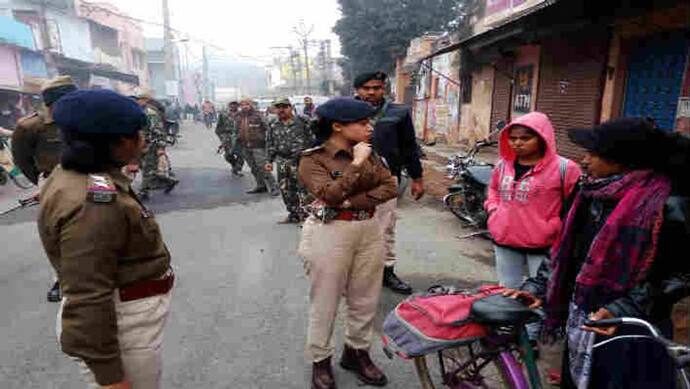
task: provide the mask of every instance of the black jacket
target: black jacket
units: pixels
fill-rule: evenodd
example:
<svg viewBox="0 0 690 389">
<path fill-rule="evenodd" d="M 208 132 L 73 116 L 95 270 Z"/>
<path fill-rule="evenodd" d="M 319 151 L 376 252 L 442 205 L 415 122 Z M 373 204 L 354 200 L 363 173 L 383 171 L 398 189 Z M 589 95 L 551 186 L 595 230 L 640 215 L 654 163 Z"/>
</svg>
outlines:
<svg viewBox="0 0 690 389">
<path fill-rule="evenodd" d="M 664 214 L 664 220 L 660 234 L 657 251 L 657 256 L 653 263 L 645 280 L 633 288 L 624 296 L 602 307 L 608 310 L 616 317 L 639 317 L 658 324 L 669 321 L 673 305 L 681 299 L 690 295 L 690 263 L 686 249 L 690 241 L 690 198 L 677 196 L 670 196 L 666 203 Z M 547 282 L 551 274 L 551 267 L 546 261 L 541 265 L 536 277 L 528 279 L 521 288 L 543 299 L 546 293 Z M 603 210 L 604 221 L 614 208 L 608 204 L 596 204 L 592 203 L 582 211 L 592 212 L 592 208 L 597 207 Z M 574 256 L 582 262 L 586 253 L 584 249 L 580 250 L 576 244 Z M 595 234 L 587 233 L 588 228 L 584 228 L 586 235 L 583 240 L 590 240 L 583 245 L 588 247 Z M 597 229 L 597 225 L 589 229 Z"/>
<path fill-rule="evenodd" d="M 411 178 L 416 179 L 422 177 L 422 166 L 420 160 L 420 155 L 416 140 L 415 132 L 409 108 L 400 104 L 390 103 L 386 106 L 386 110 L 375 124 L 372 144 L 376 153 L 385 158 L 393 175 L 399 177 L 403 167 L 407 168 L 407 171 Z M 378 109 L 383 109 L 384 105 Z"/>
</svg>

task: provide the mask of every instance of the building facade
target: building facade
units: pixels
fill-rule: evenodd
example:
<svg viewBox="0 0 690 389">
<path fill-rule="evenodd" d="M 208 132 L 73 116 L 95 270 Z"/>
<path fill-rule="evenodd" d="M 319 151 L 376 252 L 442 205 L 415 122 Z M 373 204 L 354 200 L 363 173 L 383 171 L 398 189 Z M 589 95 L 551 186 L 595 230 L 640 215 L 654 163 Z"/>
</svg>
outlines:
<svg viewBox="0 0 690 389">
<path fill-rule="evenodd" d="M 612 2 L 535 0 L 487 0 L 479 8 L 470 32 L 453 38 L 450 43 L 436 45 L 435 50 L 419 62 L 423 68 L 435 63 L 439 65 L 430 76 L 431 81 L 417 82 L 427 95 L 442 97 L 449 103 L 444 88 L 458 95 L 459 111 L 447 124 L 437 118 L 445 118 L 449 109 L 443 104 L 427 104 L 426 112 L 415 107 L 414 113 L 426 115 L 425 121 L 416 120 L 423 128 L 418 132 L 427 140 L 444 140 L 450 143 L 471 143 L 488 135 L 499 121 L 510 121 L 535 109 L 549 115 L 556 129 L 559 150 L 566 156 L 576 157 L 582 152 L 566 138 L 567 128 L 589 127 L 602 121 L 621 116 L 651 117 L 661 129 L 690 133 L 690 71 L 688 30 L 690 26 L 690 5 L 684 1 L 647 1 L 631 7 L 620 1 Z M 459 87 L 457 91 L 442 85 L 440 78 L 458 80 Z M 446 67 L 449 52 L 458 55 L 457 67 Z M 433 73 L 443 69 L 444 77 L 435 77 Z"/>
</svg>

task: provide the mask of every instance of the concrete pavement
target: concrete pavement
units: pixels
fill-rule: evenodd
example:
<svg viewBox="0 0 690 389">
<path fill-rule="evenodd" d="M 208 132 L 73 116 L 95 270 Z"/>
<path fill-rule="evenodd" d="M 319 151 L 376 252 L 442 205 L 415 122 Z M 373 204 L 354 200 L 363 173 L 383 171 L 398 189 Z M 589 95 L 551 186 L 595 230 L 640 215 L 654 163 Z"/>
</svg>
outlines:
<svg viewBox="0 0 690 389">
<path fill-rule="evenodd" d="M 200 126 L 185 125 L 180 145 L 172 150 L 172 162 L 182 182 L 170 196 L 154 193 L 151 203 L 171 251 L 178 278 L 164 346 L 165 360 L 165 388 L 308 388 L 310 368 L 304 357 L 308 295 L 308 284 L 296 253 L 300 229 L 292 225 L 277 225 L 276 221 L 285 216 L 280 199 L 244 194 L 254 184 L 250 174 L 240 179 L 231 178 L 229 169 L 220 155 L 214 154 L 218 143 L 213 133 Z M 45 303 L 45 293 L 51 278 L 51 271 L 42 250 L 34 222 L 35 210 L 22 210 L 0 219 L 0 233 L 5 244 L 0 259 L 0 309 L 0 386 L 4 388 L 83 388 L 77 367 L 59 351 L 54 332 L 57 304 Z M 481 240 L 458 241 L 455 237 L 463 232 L 453 215 L 443 211 L 431 197 L 418 204 L 408 198 L 402 201 L 398 231 L 398 274 L 420 290 L 438 282 L 471 285 L 495 279 L 488 242 Z M 390 360 L 384 357 L 378 339 L 371 351 L 389 377 L 391 388 L 413 388 L 418 386 L 412 364 L 399 359 Z M 377 332 L 383 318 L 402 298 L 384 289 L 377 322 Z M 335 367 L 339 388 L 355 388 L 359 386 L 353 375 Z M 337 343 L 342 348 L 342 330 L 339 325 Z"/>
</svg>

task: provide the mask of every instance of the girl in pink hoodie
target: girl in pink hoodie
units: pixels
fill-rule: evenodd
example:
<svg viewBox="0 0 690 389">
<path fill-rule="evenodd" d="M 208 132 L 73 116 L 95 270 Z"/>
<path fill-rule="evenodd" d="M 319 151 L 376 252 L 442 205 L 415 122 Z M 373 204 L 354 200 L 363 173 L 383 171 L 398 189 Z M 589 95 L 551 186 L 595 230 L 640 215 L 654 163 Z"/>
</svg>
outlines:
<svg viewBox="0 0 690 389">
<path fill-rule="evenodd" d="M 497 277 L 501 285 L 510 288 L 519 288 L 523 281 L 525 265 L 529 268 L 529 276 L 534 277 L 542 261 L 548 258 L 549 249 L 555 241 L 561 229 L 561 213 L 565 199 L 569 198 L 581 175 L 581 170 L 577 164 L 558 155 L 556 145 L 554 129 L 547 116 L 539 112 L 533 112 L 520 117 L 501 130 L 499 145 L 500 159 L 493 172 L 485 208 L 489 215 L 488 227 L 495 244 Z"/>
</svg>

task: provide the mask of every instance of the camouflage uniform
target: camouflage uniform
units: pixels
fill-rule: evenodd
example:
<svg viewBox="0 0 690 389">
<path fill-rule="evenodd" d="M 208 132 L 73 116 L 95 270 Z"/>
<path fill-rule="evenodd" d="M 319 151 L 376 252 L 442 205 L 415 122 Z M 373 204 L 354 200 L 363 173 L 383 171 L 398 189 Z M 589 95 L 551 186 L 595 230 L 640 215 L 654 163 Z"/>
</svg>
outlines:
<svg viewBox="0 0 690 389">
<path fill-rule="evenodd" d="M 140 193 L 143 197 L 148 197 L 150 190 L 161 189 L 171 190 L 178 181 L 171 177 L 168 170 L 162 171 L 159 168 L 161 161 L 158 151 L 167 147 L 167 135 L 164 129 L 162 116 L 156 109 L 149 105 L 147 105 L 144 110 L 148 118 L 149 123 L 144 132 L 146 147 L 140 161 L 141 169 L 143 175 Z"/>
<path fill-rule="evenodd" d="M 240 142 L 238 142 L 238 135 L 237 126 L 235 120 L 237 114 L 227 111 L 220 114 L 215 132 L 219 139 L 224 152 L 224 158 L 232 167 L 233 174 L 238 175 L 240 174 L 244 164 L 244 160 L 241 149 Z"/>
<path fill-rule="evenodd" d="M 302 206 L 309 203 L 309 194 L 298 179 L 298 169 L 301 152 L 311 147 L 315 141 L 315 137 L 308 121 L 299 117 L 295 117 L 285 123 L 276 119 L 269 124 L 266 145 L 269 162 L 276 162 L 278 185 L 280 190 L 290 218 L 295 219 L 302 219 L 306 216 Z"/>
</svg>

